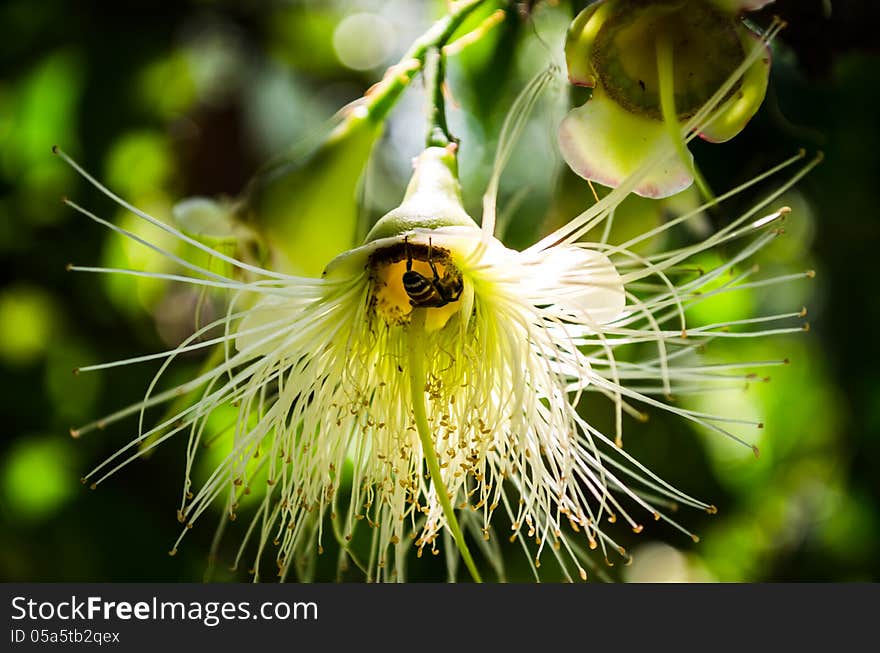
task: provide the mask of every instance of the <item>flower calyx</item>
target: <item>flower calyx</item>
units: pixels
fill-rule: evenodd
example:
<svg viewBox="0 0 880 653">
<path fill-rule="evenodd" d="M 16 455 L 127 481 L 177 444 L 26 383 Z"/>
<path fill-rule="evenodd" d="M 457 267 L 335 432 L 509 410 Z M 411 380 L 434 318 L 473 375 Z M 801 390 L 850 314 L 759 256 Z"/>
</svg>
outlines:
<svg viewBox="0 0 880 653">
<path fill-rule="evenodd" d="M 455 256 L 445 243 L 444 232 L 450 228 L 477 228 L 476 224 L 463 208 L 457 172 L 456 145 L 445 147 L 428 147 L 414 160 L 414 171 L 401 204 L 381 218 L 369 232 L 362 246 L 336 257 L 324 270 L 324 277 L 332 279 L 365 271 L 370 283 L 369 307 L 371 314 L 378 316 L 391 326 L 408 324 L 414 308 L 428 309 L 426 331 L 441 329 L 460 308 L 465 291 L 465 280 L 454 260 Z"/>
</svg>

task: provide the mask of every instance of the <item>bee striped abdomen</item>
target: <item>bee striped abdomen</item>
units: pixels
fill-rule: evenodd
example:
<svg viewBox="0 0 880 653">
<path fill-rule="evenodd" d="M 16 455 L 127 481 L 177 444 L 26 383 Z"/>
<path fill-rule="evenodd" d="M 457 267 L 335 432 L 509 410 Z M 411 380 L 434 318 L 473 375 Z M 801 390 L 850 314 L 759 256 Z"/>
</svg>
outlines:
<svg viewBox="0 0 880 653">
<path fill-rule="evenodd" d="M 404 273 L 402 280 L 405 291 L 410 299 L 412 305 L 417 306 L 430 306 L 434 304 L 437 299 L 443 299 L 438 297 L 433 283 L 424 276 L 417 272 L 411 270 Z"/>
<path fill-rule="evenodd" d="M 404 237 L 404 245 L 406 260 L 406 271 L 402 277 L 402 284 L 412 306 L 427 308 L 439 308 L 458 300 L 462 293 L 463 287 L 461 274 L 453 267 L 447 269 L 441 278 L 433 257 L 433 248 L 429 238 L 427 259 L 418 259 L 427 261 L 432 273 L 432 279 L 413 270 L 413 258 L 408 239 Z M 452 266 L 447 259 L 442 264 Z"/>
</svg>

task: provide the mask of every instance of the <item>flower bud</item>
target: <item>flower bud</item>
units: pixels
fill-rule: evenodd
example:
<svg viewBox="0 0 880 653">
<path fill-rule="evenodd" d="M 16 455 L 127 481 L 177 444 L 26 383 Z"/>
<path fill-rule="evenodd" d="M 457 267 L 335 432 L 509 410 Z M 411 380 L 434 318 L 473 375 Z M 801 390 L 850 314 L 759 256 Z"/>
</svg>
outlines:
<svg viewBox="0 0 880 653">
<path fill-rule="evenodd" d="M 580 176 L 615 187 L 658 148 L 676 148 L 665 122 L 661 88 L 672 88 L 668 97 L 679 125 L 685 123 L 710 101 L 717 90 L 733 77 L 733 84 L 714 113 L 697 129 L 703 138 L 717 143 L 734 137 L 759 108 L 765 94 L 769 69 L 769 55 L 759 57 L 742 73 L 741 68 L 757 39 L 741 22 L 739 12 L 766 4 L 760 0 L 601 0 L 581 12 L 569 26 L 565 50 L 570 81 L 575 84 L 594 88 L 591 100 L 568 115 L 560 128 L 560 147 L 567 162 Z M 665 162 L 662 170 L 651 171 L 634 189 L 637 194 L 652 197 L 665 197 L 686 188 L 693 181 L 690 161 Z M 660 49 L 670 53 L 670 65 L 665 71 L 660 64 Z"/>
</svg>

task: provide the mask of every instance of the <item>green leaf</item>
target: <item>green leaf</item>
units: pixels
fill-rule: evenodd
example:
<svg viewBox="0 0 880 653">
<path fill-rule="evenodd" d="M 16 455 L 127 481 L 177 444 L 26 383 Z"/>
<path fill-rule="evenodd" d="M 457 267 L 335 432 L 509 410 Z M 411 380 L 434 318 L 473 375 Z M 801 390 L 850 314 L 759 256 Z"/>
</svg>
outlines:
<svg viewBox="0 0 880 653">
<path fill-rule="evenodd" d="M 339 124 L 322 143 L 305 156 L 286 160 L 261 174 L 253 181 L 246 198 L 247 217 L 266 239 L 274 258 L 272 267 L 298 274 L 317 277 L 332 258 L 358 244 L 358 184 L 373 145 L 381 132 L 381 125 L 366 115 L 352 117 Z"/>
</svg>

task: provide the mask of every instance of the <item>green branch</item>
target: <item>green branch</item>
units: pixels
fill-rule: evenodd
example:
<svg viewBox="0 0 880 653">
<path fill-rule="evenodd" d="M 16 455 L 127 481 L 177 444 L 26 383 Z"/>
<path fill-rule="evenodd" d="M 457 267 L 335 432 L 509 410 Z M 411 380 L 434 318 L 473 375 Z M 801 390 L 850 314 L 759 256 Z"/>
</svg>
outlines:
<svg viewBox="0 0 880 653">
<path fill-rule="evenodd" d="M 466 19 L 487 0 L 463 0 L 457 4 L 449 14 L 435 23 L 431 28 L 415 41 L 397 64 L 389 68 L 382 80 L 367 93 L 365 105 L 372 119 L 378 121 L 385 117 L 408 84 L 424 66 L 428 52 L 433 48 L 442 48 Z"/>
</svg>

